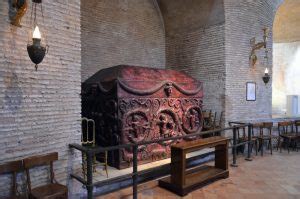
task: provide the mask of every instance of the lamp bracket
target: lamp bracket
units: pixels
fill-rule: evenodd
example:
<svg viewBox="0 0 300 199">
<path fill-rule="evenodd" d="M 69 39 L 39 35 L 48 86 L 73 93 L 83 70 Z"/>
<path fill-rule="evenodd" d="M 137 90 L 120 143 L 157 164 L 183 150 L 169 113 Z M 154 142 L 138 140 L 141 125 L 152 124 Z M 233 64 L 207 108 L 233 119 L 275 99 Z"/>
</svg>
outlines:
<svg viewBox="0 0 300 199">
<path fill-rule="evenodd" d="M 256 55 L 255 51 L 261 49 L 261 48 L 265 48 L 266 50 L 267 44 L 267 38 L 268 32 L 268 28 L 263 28 L 264 35 L 263 36 L 263 41 L 261 42 L 256 43 L 256 41 L 255 37 L 251 38 L 250 42 L 251 48 L 251 52 L 249 58 L 250 62 L 250 66 L 252 66 L 253 67 L 256 63 L 257 59 L 257 55 Z"/>
<path fill-rule="evenodd" d="M 12 17 L 11 15 L 11 24 L 18 27 L 22 27 L 21 25 L 21 21 L 22 17 L 26 14 L 28 6 L 28 0 L 13 0 L 11 5 L 14 10 L 14 13 Z"/>
</svg>

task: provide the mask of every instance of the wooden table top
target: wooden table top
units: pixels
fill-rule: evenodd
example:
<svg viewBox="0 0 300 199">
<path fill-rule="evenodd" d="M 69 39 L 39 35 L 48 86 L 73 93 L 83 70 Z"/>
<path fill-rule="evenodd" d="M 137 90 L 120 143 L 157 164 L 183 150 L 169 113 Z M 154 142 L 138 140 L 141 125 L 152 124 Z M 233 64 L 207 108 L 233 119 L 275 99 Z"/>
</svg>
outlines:
<svg viewBox="0 0 300 199">
<path fill-rule="evenodd" d="M 184 141 L 180 143 L 170 146 L 175 149 L 185 150 L 189 151 L 195 149 L 200 149 L 206 147 L 212 147 L 222 143 L 227 143 L 229 139 L 221 136 L 216 136 L 208 138 L 202 139 L 201 139 L 190 141 Z"/>
</svg>

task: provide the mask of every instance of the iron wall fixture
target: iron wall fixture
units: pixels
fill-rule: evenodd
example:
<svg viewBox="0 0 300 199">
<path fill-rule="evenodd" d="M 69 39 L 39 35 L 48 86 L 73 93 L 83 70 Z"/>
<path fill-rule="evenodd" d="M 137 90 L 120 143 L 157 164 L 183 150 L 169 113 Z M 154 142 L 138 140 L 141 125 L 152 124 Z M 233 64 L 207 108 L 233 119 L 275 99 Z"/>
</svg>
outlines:
<svg viewBox="0 0 300 199">
<path fill-rule="evenodd" d="M 263 48 L 265 49 L 265 54 L 264 58 L 266 63 L 265 64 L 266 68 L 265 70 L 265 74 L 262 78 L 265 84 L 266 84 L 269 82 L 270 78 L 270 76 L 268 72 L 268 54 L 267 43 L 267 39 L 269 31 L 266 27 L 262 29 L 264 33 L 263 37 L 263 41 L 258 43 L 256 43 L 255 38 L 254 36 L 250 41 L 251 47 L 252 48 L 251 53 L 249 59 L 250 66 L 254 67 L 257 61 L 257 56 L 255 53 L 255 51 L 260 49 Z"/>
<path fill-rule="evenodd" d="M 42 0 L 32 0 L 32 10 L 34 19 L 33 24 L 34 29 L 32 37 L 32 42 L 28 43 L 27 48 L 28 53 L 31 60 L 35 65 L 35 69 L 37 70 L 38 66 L 43 60 L 47 51 L 49 46 L 47 45 L 42 45 L 41 41 L 42 41 L 41 33 L 37 24 L 36 15 L 36 10 L 37 4 L 40 4 L 41 5 L 41 9 L 42 15 L 43 17 Z"/>
<path fill-rule="evenodd" d="M 265 84 L 267 84 L 269 82 L 270 78 L 270 76 L 268 72 L 268 68 L 265 69 L 265 74 L 262 78 Z"/>
<path fill-rule="evenodd" d="M 251 53 L 249 58 L 250 62 L 250 66 L 254 67 L 253 66 L 256 64 L 257 58 L 257 54 L 256 56 L 255 51 L 261 49 L 261 48 L 265 48 L 266 53 L 267 51 L 267 42 L 268 28 L 264 28 L 262 29 L 264 33 L 263 40 L 262 42 L 256 43 L 256 40 L 254 36 L 250 41 L 251 47 L 252 48 Z"/>
<path fill-rule="evenodd" d="M 12 2 L 12 6 L 14 9 L 13 13 L 14 12 L 13 16 L 11 16 L 11 24 L 16 26 L 21 27 L 21 21 L 22 17 L 26 14 L 27 10 L 28 4 L 27 0 L 13 0 Z"/>
</svg>

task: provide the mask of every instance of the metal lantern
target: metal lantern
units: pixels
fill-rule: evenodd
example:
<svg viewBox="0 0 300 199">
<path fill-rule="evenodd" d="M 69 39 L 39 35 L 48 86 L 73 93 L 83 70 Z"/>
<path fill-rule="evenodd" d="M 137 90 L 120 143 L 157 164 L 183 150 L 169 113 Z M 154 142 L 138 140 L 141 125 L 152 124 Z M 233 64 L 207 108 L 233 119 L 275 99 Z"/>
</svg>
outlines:
<svg viewBox="0 0 300 199">
<path fill-rule="evenodd" d="M 38 66 L 43 60 L 49 46 L 47 45 L 42 45 L 42 39 L 40 31 L 38 26 L 37 23 L 36 17 L 37 5 L 40 4 L 42 16 L 43 16 L 42 1 L 43 0 L 32 0 L 32 5 L 31 22 L 32 20 L 32 16 L 34 17 L 33 21 L 33 25 L 34 29 L 32 36 L 32 42 L 28 43 L 27 48 L 28 54 L 31 60 L 35 65 L 35 69 L 37 70 Z"/>
<path fill-rule="evenodd" d="M 262 78 L 264 83 L 267 84 L 270 80 L 271 77 L 270 77 L 268 69 L 269 62 L 268 55 L 268 50 L 265 46 L 265 57 L 264 55 L 266 69 L 265 70 L 265 74 Z"/>
<path fill-rule="evenodd" d="M 270 79 L 270 75 L 268 73 L 268 68 L 265 69 L 265 74 L 262 78 L 264 83 L 267 84 L 268 83 Z"/>
</svg>

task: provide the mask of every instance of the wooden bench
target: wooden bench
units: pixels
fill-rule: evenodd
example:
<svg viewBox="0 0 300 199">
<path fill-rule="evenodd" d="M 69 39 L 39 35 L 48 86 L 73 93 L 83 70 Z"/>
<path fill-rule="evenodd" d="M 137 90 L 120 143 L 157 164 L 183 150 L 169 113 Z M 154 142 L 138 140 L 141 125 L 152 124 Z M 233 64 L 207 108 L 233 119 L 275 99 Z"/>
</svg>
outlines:
<svg viewBox="0 0 300 199">
<path fill-rule="evenodd" d="M 215 136 L 217 137 L 213 137 L 192 141 L 188 141 L 184 142 L 171 146 L 171 176 L 163 179 L 159 181 L 159 186 L 163 187 L 181 196 L 187 195 L 190 192 L 208 183 L 220 178 L 226 178 L 229 176 L 228 165 L 228 139 L 220 136 Z M 202 165 L 186 171 L 186 154 L 188 153 L 206 148 L 215 147 L 215 166 Z"/>
</svg>

